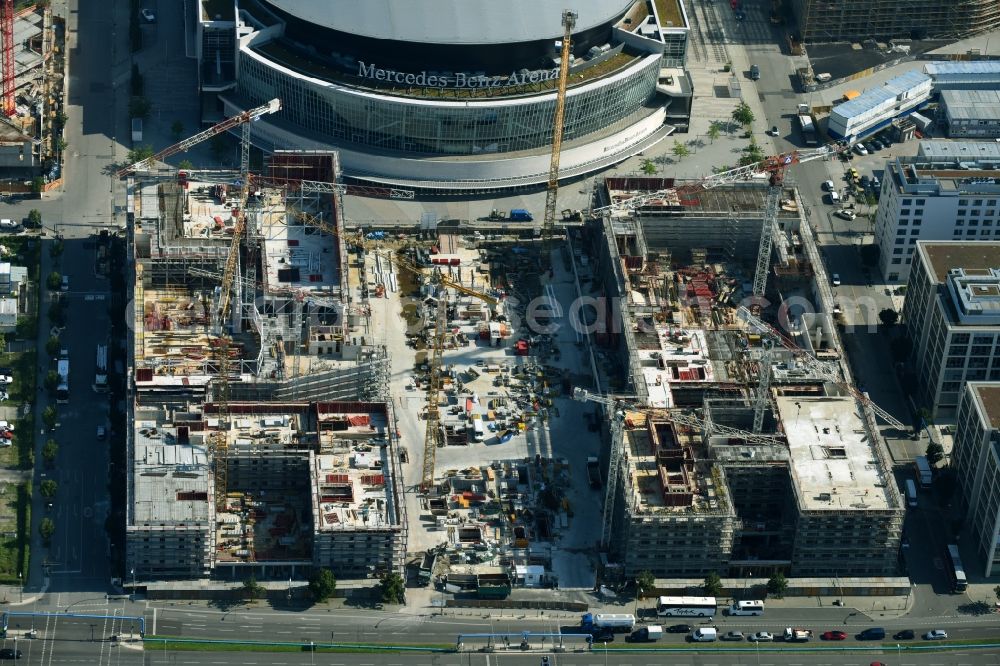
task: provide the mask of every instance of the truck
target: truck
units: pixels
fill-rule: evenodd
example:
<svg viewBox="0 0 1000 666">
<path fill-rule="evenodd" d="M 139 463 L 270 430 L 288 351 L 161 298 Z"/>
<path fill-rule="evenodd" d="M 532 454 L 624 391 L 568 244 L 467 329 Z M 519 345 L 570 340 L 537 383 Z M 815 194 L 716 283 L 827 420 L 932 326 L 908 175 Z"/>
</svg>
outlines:
<svg viewBox="0 0 1000 666">
<path fill-rule="evenodd" d="M 96 357 L 95 376 L 93 388 L 96 392 L 108 392 L 108 349 L 107 345 L 98 345 L 96 349 Z"/>
<path fill-rule="evenodd" d="M 810 114 L 799 114 L 797 117 L 804 143 L 808 146 L 819 145 L 814 123 Z"/>
<path fill-rule="evenodd" d="M 131 139 L 133 143 L 137 143 L 143 141 L 143 126 L 141 118 L 131 118 Z"/>
<path fill-rule="evenodd" d="M 513 221 L 533 221 L 533 217 L 530 212 L 525 209 L 512 209 L 507 213 L 497 209 L 493 209 L 487 218 L 489 221 L 502 221 L 506 220 Z"/>
<path fill-rule="evenodd" d="M 812 637 L 813 631 L 801 628 L 786 627 L 783 636 L 785 642 L 808 642 Z"/>
<path fill-rule="evenodd" d="M 633 635 L 633 640 L 638 641 L 657 641 L 661 639 L 664 633 L 663 627 L 659 625 L 650 625 L 639 628 Z"/>
<path fill-rule="evenodd" d="M 636 621 L 634 615 L 630 614 L 604 613 L 587 613 L 582 616 L 580 625 L 584 630 L 592 632 L 603 629 L 609 629 L 616 632 L 630 632 L 634 629 Z"/>
<path fill-rule="evenodd" d="M 593 489 L 600 489 L 602 485 L 602 481 L 600 471 L 599 462 L 598 458 L 594 456 L 590 456 L 587 460 L 587 471 L 590 487 Z"/>
<path fill-rule="evenodd" d="M 510 578 L 507 574 L 501 574 L 481 574 L 477 575 L 476 596 L 481 599 L 504 599 L 508 597 L 512 590 L 512 584 Z"/>
<path fill-rule="evenodd" d="M 926 456 L 915 456 L 914 465 L 916 479 L 921 488 L 929 488 L 932 484 L 933 479 L 932 470 Z"/>
<path fill-rule="evenodd" d="M 68 403 L 69 399 L 69 365 L 68 350 L 62 349 L 57 364 L 58 381 L 56 391 L 57 403 L 62 404 Z"/>
<path fill-rule="evenodd" d="M 469 439 L 473 442 L 482 442 L 484 438 L 485 429 L 481 415 L 476 414 L 473 418 L 470 426 L 468 430 Z"/>
</svg>

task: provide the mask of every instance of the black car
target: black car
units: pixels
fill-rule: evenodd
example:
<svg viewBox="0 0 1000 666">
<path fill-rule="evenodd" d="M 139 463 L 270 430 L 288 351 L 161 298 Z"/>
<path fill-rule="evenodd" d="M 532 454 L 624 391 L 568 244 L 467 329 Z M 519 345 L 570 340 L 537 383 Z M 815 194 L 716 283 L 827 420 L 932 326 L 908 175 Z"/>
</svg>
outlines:
<svg viewBox="0 0 1000 666">
<path fill-rule="evenodd" d="M 593 632 L 592 637 L 592 643 L 606 643 L 613 642 L 615 638 L 614 632 L 609 628 L 602 628 Z"/>
<path fill-rule="evenodd" d="M 887 135 L 883 135 L 885 136 L 881 136 L 879 140 L 880 140 L 886 148 L 890 147 L 894 144 L 893 143 L 892 139 Z"/>
<path fill-rule="evenodd" d="M 692 631 L 692 627 L 687 624 L 678 624 L 667 627 L 666 630 L 669 633 L 688 633 Z"/>
<path fill-rule="evenodd" d="M 0 649 L 0 659 L 9 660 L 20 659 L 22 655 L 22 651 L 9 648 Z"/>
<path fill-rule="evenodd" d="M 893 639 L 898 640 L 911 640 L 915 638 L 915 631 L 907 629 L 899 631 L 893 634 Z"/>
</svg>

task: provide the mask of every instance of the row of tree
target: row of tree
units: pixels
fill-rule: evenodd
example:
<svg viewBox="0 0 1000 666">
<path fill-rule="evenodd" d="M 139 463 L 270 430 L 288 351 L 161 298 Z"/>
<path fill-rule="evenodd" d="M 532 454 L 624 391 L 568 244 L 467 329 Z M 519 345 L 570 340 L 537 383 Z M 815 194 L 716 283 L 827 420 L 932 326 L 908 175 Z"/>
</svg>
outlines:
<svg viewBox="0 0 1000 666">
<path fill-rule="evenodd" d="M 314 571 L 308 582 L 308 588 L 314 603 L 324 603 L 333 597 L 336 591 L 337 581 L 332 571 L 323 567 Z M 392 572 L 383 575 L 380 580 L 379 591 L 382 602 L 390 604 L 403 604 L 405 599 L 405 585 L 403 579 L 398 573 Z M 248 600 L 253 601 L 263 596 L 266 591 L 253 576 L 244 580 L 243 588 L 244 594 Z"/>
<path fill-rule="evenodd" d="M 788 588 L 788 582 L 783 573 L 777 571 L 767 581 L 766 587 L 767 593 L 780 599 Z M 637 598 L 643 598 L 646 592 L 655 589 L 655 576 L 647 570 L 639 573 L 635 579 Z M 714 572 L 707 575 L 703 581 L 702 588 L 706 595 L 714 597 L 722 596 L 723 584 L 719 574 Z"/>
</svg>

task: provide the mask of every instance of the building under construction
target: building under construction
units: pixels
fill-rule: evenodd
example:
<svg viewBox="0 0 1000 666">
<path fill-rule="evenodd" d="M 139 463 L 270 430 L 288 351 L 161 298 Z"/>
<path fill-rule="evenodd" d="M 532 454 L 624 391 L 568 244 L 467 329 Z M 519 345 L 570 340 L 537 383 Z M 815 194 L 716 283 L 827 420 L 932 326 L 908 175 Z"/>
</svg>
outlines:
<svg viewBox="0 0 1000 666">
<path fill-rule="evenodd" d="M 248 197 L 245 211 L 239 211 L 239 174 L 212 172 L 147 173 L 131 181 L 129 196 L 134 306 L 130 357 L 131 406 L 127 566 L 139 583 L 181 578 L 270 579 L 302 575 L 312 566 L 330 567 L 339 576 L 361 577 L 401 567 L 406 538 L 393 413 L 387 398 L 388 362 L 384 349 L 369 344 L 367 295 L 342 235 L 336 154 L 279 151 L 270 156 Z M 245 221 L 227 308 L 221 283 L 240 217 Z"/>
<path fill-rule="evenodd" d="M 961 2 L 941 2 L 937 0 L 855 0 L 851 2 L 832 3 L 821 0 L 791 0 L 788 4 L 794 16 L 801 39 L 808 42 L 826 42 L 898 39 L 960 39 L 996 28 L 1000 20 L 1000 5 L 993 0 L 968 0 Z"/>
<path fill-rule="evenodd" d="M 645 569 L 660 577 L 700 577 L 712 571 L 725 575 L 768 575 L 776 570 L 795 576 L 883 576 L 895 573 L 904 512 L 870 402 L 853 388 L 834 317 L 836 303 L 794 188 L 782 190 L 772 253 L 766 259 L 767 291 L 752 293 L 769 183 L 765 181 L 722 186 L 695 193 L 658 178 L 610 178 L 605 182 L 609 202 L 623 202 L 638 195 L 660 192 L 635 209 L 616 209 L 590 229 L 591 255 L 598 255 L 603 295 L 621 303 L 593 335 L 608 354 L 596 388 L 621 399 L 590 398 L 605 403 L 611 425 L 603 539 L 611 562 L 628 579 Z"/>
</svg>

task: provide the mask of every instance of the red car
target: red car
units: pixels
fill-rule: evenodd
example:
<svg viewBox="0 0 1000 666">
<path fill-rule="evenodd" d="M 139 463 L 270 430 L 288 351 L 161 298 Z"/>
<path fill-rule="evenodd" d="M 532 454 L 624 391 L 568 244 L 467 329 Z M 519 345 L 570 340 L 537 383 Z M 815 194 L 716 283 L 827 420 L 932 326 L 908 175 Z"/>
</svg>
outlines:
<svg viewBox="0 0 1000 666">
<path fill-rule="evenodd" d="M 820 637 L 824 640 L 836 640 L 838 641 L 847 639 L 847 634 L 842 631 L 833 630 L 824 632 Z"/>
</svg>

